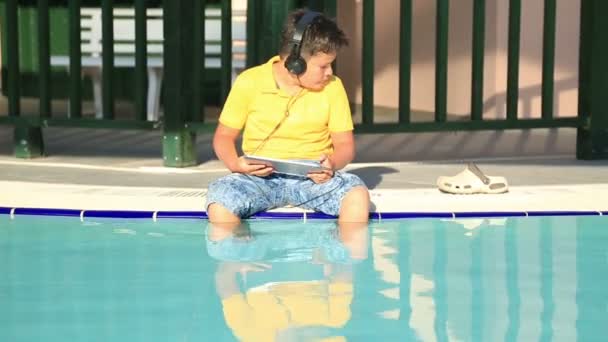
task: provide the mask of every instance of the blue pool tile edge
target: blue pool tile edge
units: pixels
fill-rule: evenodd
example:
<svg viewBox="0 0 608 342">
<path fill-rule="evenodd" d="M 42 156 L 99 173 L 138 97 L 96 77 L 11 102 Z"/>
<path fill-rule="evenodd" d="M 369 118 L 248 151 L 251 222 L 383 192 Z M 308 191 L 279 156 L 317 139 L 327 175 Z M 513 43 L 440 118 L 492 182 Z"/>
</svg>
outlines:
<svg viewBox="0 0 608 342">
<path fill-rule="evenodd" d="M 119 211 L 101 210 L 86 210 L 82 212 L 82 216 L 86 218 L 87 217 L 104 218 L 152 218 L 154 212 L 146 211 L 131 211 L 123 210 Z"/>
<path fill-rule="evenodd" d="M 12 213 L 14 215 L 33 215 L 56 216 L 79 216 L 81 211 L 72 209 L 64 209 L 42 208 L 15 208 Z M 9 212 L 10 215 L 10 209 Z"/>
<path fill-rule="evenodd" d="M 419 213 L 413 212 L 388 212 L 384 213 L 380 212 L 380 213 L 370 213 L 370 219 L 376 219 L 380 220 L 389 219 L 396 219 L 417 218 L 454 218 L 454 213 L 429 212 L 417 212 Z"/>
<path fill-rule="evenodd" d="M 41 208 L 20 208 L 0 207 L 0 214 L 11 215 L 68 216 L 85 218 L 89 217 L 96 218 L 151 218 L 155 219 L 168 218 L 207 219 L 207 214 L 203 211 L 141 211 L 119 210 L 88 210 Z M 608 211 L 503 211 L 494 212 L 376 212 L 370 213 L 370 219 L 375 220 L 421 218 L 475 218 L 545 216 L 595 216 L 608 215 Z M 315 212 L 262 212 L 251 217 L 251 219 L 336 219 L 333 216 Z"/>
<path fill-rule="evenodd" d="M 539 211 L 535 212 L 532 212 L 528 213 L 528 216 L 598 216 L 603 215 L 604 212 L 596 211 Z"/>
<path fill-rule="evenodd" d="M 207 219 L 208 217 L 205 211 L 159 211 L 156 215 L 157 218 L 186 218 L 193 219 L 191 218 Z"/>
</svg>

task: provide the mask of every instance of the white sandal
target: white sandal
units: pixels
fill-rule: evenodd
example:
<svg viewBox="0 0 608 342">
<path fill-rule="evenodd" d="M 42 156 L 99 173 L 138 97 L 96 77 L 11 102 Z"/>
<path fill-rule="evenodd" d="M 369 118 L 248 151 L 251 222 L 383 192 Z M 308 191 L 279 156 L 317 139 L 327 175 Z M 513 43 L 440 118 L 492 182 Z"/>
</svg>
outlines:
<svg viewBox="0 0 608 342">
<path fill-rule="evenodd" d="M 460 194 L 475 194 L 479 193 L 488 194 L 496 194 L 508 192 L 508 185 L 506 180 L 504 177 L 494 176 L 486 176 L 474 163 L 469 163 L 463 171 L 454 176 L 442 176 L 437 179 L 437 185 L 440 190 L 447 193 Z"/>
</svg>

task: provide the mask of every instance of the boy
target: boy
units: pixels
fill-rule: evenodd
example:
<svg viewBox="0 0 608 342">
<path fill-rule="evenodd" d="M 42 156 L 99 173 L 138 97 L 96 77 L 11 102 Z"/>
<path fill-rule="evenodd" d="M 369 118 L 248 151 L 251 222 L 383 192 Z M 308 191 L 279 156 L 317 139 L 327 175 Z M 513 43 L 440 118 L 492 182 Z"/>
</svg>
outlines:
<svg viewBox="0 0 608 342">
<path fill-rule="evenodd" d="M 340 79 L 333 75 L 331 63 L 335 60 L 338 50 L 348 42 L 344 32 L 331 20 L 319 13 L 299 10 L 290 14 L 283 29 L 279 54 L 264 64 L 248 69 L 238 76 L 224 105 L 213 140 L 214 152 L 232 173 L 210 184 L 207 196 L 207 213 L 211 223 L 235 223 L 258 212 L 287 205 L 297 206 L 337 216 L 342 223 L 366 223 L 369 215 L 369 193 L 364 183 L 355 175 L 338 171 L 353 160 L 355 152 L 352 120 L 347 96 Z M 252 162 L 237 154 L 236 143 L 242 129 L 243 133 L 242 149 L 245 154 L 281 159 L 318 160 L 327 170 L 308 173 L 305 178 L 274 173 L 272 167 Z"/>
</svg>

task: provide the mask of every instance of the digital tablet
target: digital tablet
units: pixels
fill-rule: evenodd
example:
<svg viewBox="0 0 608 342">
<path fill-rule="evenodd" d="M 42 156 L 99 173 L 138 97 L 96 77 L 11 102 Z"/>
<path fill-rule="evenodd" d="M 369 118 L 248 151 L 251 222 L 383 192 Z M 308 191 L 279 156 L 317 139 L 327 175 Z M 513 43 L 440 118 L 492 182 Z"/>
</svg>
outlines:
<svg viewBox="0 0 608 342">
<path fill-rule="evenodd" d="M 319 172 L 328 169 L 320 165 L 320 163 L 315 161 L 301 160 L 291 160 L 277 159 L 257 156 L 245 155 L 245 159 L 252 164 L 262 164 L 273 167 L 274 172 L 291 175 L 302 176 L 306 176 L 310 172 Z"/>
</svg>

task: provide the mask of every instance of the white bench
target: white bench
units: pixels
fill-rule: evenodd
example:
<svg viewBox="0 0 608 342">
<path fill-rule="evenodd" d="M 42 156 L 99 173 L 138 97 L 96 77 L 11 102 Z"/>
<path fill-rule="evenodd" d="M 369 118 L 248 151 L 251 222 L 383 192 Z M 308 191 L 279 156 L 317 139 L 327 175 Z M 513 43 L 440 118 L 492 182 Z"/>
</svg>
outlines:
<svg viewBox="0 0 608 342">
<path fill-rule="evenodd" d="M 95 117 L 102 118 L 102 39 L 101 8 L 81 8 L 81 62 L 83 76 L 87 75 L 92 79 Z M 162 9 L 147 9 L 147 69 L 148 79 L 147 102 L 147 120 L 156 122 L 159 118 L 159 111 L 160 93 L 163 76 L 163 16 Z M 135 68 L 135 21 L 133 8 L 115 8 L 113 12 L 114 52 L 114 66 L 118 68 Z M 245 50 L 246 16 L 244 11 L 233 11 L 232 20 L 232 40 L 233 44 L 232 81 L 245 66 Z M 205 19 L 205 54 L 220 54 L 220 45 L 209 43 L 209 41 L 221 41 L 221 21 L 219 17 L 222 12 L 218 9 L 206 9 L 204 17 L 214 17 Z M 70 61 L 69 56 L 51 56 L 51 65 L 69 67 Z M 221 68 L 221 62 L 219 57 L 206 56 L 204 62 L 205 68 Z"/>
</svg>

